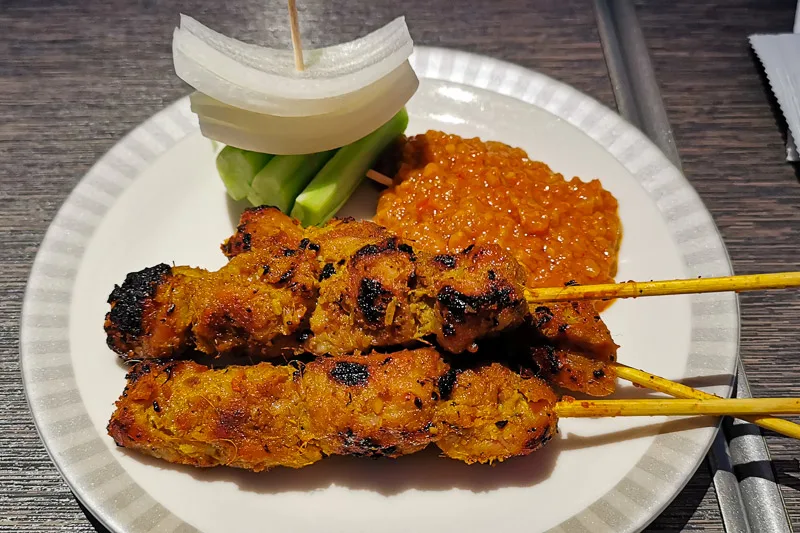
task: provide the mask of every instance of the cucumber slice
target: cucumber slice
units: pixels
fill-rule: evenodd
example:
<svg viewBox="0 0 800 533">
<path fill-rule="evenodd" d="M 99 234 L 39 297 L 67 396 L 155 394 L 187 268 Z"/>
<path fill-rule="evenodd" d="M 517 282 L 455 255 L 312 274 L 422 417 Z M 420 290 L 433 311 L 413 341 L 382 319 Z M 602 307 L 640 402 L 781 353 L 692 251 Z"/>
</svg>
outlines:
<svg viewBox="0 0 800 533">
<path fill-rule="evenodd" d="M 269 204 L 277 207 L 286 214 L 290 213 L 297 197 L 326 163 L 334 156 L 335 150 L 302 155 L 279 155 L 272 158 L 263 169 L 258 172 L 250 185 L 253 194 L 248 195 L 248 199 L 255 205 Z M 252 200 L 256 200 L 257 204 Z"/>
<path fill-rule="evenodd" d="M 250 192 L 250 185 L 254 177 L 269 161 L 274 156 L 266 154 L 244 150 L 226 145 L 216 157 L 216 167 L 230 197 L 236 201 L 244 199 Z"/>
<path fill-rule="evenodd" d="M 340 148 L 297 198 L 291 212 L 291 216 L 299 220 L 303 226 L 319 225 L 332 218 L 350 197 L 365 177 L 366 173 L 377 160 L 382 152 L 394 139 L 405 131 L 408 123 L 408 115 L 405 109 L 401 109 L 391 120 L 369 135 L 349 145 Z"/>
</svg>

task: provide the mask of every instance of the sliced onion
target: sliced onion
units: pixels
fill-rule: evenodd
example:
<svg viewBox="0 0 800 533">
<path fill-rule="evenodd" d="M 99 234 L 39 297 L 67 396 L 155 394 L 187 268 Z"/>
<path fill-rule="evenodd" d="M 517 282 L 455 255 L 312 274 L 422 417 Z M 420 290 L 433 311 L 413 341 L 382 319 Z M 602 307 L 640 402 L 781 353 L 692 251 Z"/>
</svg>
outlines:
<svg viewBox="0 0 800 533">
<path fill-rule="evenodd" d="M 387 122 L 407 103 L 418 87 L 418 80 L 409 63 L 405 61 L 396 71 L 385 77 L 390 83 L 381 90 L 362 90 L 364 98 L 360 105 L 339 109 L 332 113 L 301 117 L 278 116 L 252 112 L 228 105 L 201 93 L 191 95 L 192 111 L 198 115 L 202 133 L 207 137 L 238 148 L 277 155 L 314 153 L 338 148 L 356 141 L 371 133 Z"/>
<path fill-rule="evenodd" d="M 229 106 L 264 114 L 285 117 L 307 116 L 328 113 L 360 106 L 365 94 L 361 91 L 384 89 L 378 83 L 403 65 L 411 54 L 413 46 L 404 18 L 399 18 L 380 29 L 360 39 L 326 48 L 304 51 L 306 70 L 299 72 L 295 69 L 292 52 L 288 50 L 278 50 L 244 43 L 211 30 L 191 17 L 181 15 L 181 26 L 175 30 L 173 40 L 173 56 L 176 74 L 197 90 Z"/>
</svg>

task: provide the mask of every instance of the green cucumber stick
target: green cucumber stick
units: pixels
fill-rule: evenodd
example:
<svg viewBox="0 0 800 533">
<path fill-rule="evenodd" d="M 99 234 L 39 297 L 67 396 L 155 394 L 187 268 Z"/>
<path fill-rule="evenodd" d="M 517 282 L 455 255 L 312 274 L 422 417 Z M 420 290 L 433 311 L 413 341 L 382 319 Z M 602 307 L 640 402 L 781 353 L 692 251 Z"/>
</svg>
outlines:
<svg viewBox="0 0 800 533">
<path fill-rule="evenodd" d="M 268 162 L 273 155 L 244 150 L 230 146 L 227 146 L 221 150 L 216 159 L 216 167 L 230 197 L 236 201 L 244 199 L 250 192 L 250 185 L 254 177 Z"/>
<path fill-rule="evenodd" d="M 406 130 L 408 122 L 408 115 L 405 109 L 401 109 L 392 119 L 371 134 L 349 145 L 342 147 L 299 195 L 291 212 L 291 216 L 299 220 L 303 226 L 318 225 L 333 217 L 350 197 L 365 177 L 367 171 L 371 168 L 388 145 Z"/>
<path fill-rule="evenodd" d="M 333 157 L 335 150 L 324 152 L 300 155 L 276 155 L 255 176 L 250 186 L 259 204 L 265 203 L 277 207 L 286 214 L 290 213 L 296 198 L 328 161 Z M 248 196 L 252 203 L 253 198 Z"/>
</svg>

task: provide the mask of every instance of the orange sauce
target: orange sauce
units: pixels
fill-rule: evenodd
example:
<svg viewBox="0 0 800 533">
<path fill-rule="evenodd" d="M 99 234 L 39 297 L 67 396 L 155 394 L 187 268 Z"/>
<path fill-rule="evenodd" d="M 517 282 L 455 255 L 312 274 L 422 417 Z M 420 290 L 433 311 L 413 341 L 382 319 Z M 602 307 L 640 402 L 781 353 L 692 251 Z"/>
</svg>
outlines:
<svg viewBox="0 0 800 533">
<path fill-rule="evenodd" d="M 530 160 L 524 151 L 498 142 L 483 142 L 478 139 L 466 139 L 436 131 L 409 138 L 403 149 L 402 161 L 393 187 L 383 192 L 380 198 L 375 221 L 424 248 L 437 253 L 454 253 L 474 244 L 496 243 L 509 251 L 526 268 L 529 286 L 559 286 L 574 280 L 581 284 L 613 282 L 622 232 L 616 199 L 595 180 L 584 182 L 577 178 L 567 180 L 543 163 Z"/>
</svg>

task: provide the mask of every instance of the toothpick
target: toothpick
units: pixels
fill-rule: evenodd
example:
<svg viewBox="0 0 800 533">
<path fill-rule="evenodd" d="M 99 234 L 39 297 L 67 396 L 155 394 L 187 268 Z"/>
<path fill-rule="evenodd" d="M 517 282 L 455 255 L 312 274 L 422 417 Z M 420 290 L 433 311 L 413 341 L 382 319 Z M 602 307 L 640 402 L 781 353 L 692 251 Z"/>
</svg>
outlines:
<svg viewBox="0 0 800 533">
<path fill-rule="evenodd" d="M 300 33 L 296 5 L 296 0 L 288 0 L 288 8 L 291 32 L 292 43 L 294 52 L 295 66 L 297 71 L 305 71 L 301 38 Z"/>
<path fill-rule="evenodd" d="M 387 187 L 391 187 L 393 184 L 393 180 L 389 177 L 372 169 L 371 169 L 366 172 L 366 177 L 378 183 Z"/>
</svg>

